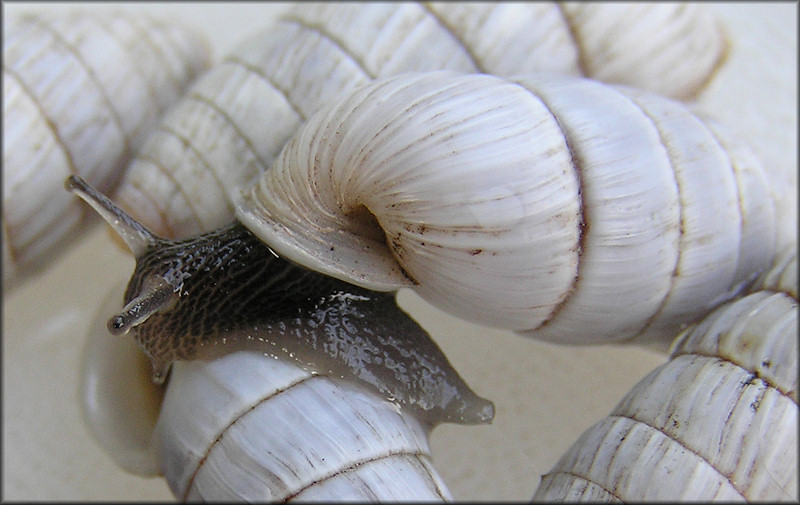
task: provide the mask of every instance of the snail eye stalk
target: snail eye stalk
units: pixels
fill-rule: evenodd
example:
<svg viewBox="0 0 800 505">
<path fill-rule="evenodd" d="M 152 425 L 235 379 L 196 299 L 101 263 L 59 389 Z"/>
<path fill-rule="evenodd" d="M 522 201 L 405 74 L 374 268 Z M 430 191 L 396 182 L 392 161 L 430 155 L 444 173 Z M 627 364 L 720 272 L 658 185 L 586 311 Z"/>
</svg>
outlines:
<svg viewBox="0 0 800 505">
<path fill-rule="evenodd" d="M 110 318 L 107 325 L 109 332 L 115 335 L 121 335 L 127 333 L 132 328 L 144 322 L 152 315 L 171 306 L 177 297 L 173 286 L 160 277 L 148 279 L 139 295 L 128 303 L 120 313 Z"/>
<path fill-rule="evenodd" d="M 64 183 L 67 190 L 75 193 L 92 206 L 97 213 L 117 232 L 137 259 L 149 247 L 161 239 L 146 228 L 106 197 L 87 184 L 83 179 L 72 174 Z"/>
</svg>

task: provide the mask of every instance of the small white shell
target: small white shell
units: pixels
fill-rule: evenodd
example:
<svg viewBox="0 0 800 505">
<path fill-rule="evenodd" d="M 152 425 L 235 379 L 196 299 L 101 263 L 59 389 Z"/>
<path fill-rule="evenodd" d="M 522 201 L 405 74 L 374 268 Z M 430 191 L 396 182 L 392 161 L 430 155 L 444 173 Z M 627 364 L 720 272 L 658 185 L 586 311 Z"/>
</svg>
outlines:
<svg viewBox="0 0 800 505">
<path fill-rule="evenodd" d="M 312 269 L 378 291 L 410 286 L 437 306 L 466 319 L 559 342 L 596 343 L 633 338 L 643 333 L 671 336 L 676 329 L 725 300 L 770 264 L 775 240 L 773 211 L 761 169 L 754 158 L 729 147 L 729 139 L 671 100 L 627 88 L 614 88 L 589 80 L 540 76 L 509 78 L 439 72 L 378 79 L 316 113 L 286 145 L 279 158 L 237 206 L 238 219 L 279 254 Z"/>
<path fill-rule="evenodd" d="M 765 277 L 764 289 L 719 308 L 676 343 L 670 361 L 644 378 L 606 418 L 585 431 L 543 480 L 533 500 L 562 500 L 597 499 L 604 501 L 681 500 L 739 500 L 756 501 L 797 500 L 798 352 L 797 326 L 798 308 L 796 294 L 797 278 L 784 282 L 796 269 L 797 249 L 784 253 L 772 274 Z"/>
<path fill-rule="evenodd" d="M 427 428 L 391 403 L 344 381 L 310 374 L 291 364 L 253 353 L 238 352 L 210 362 L 178 362 L 173 372 L 155 433 L 162 470 L 174 494 L 180 499 L 271 501 L 318 499 L 399 500 L 439 500 L 452 498 L 431 463 Z"/>
<path fill-rule="evenodd" d="M 709 10 L 700 5 L 598 6 L 589 13 L 582 5 L 482 3 L 450 4 L 382 3 L 297 5 L 270 27 L 244 40 L 218 65 L 207 73 L 153 134 L 139 157 L 133 162 L 114 200 L 156 233 L 170 238 L 183 237 L 222 226 L 232 219 L 235 189 L 248 186 L 271 165 L 283 145 L 300 124 L 321 106 L 375 78 L 405 72 L 447 69 L 500 74 L 546 71 L 579 75 L 589 59 L 598 58 L 615 69 L 605 73 L 607 79 L 660 88 L 667 82 L 675 95 L 691 95 L 712 73 L 725 47 L 724 38 Z M 624 24 L 607 23 L 624 15 Z M 582 48 L 596 51 L 581 54 Z M 606 22 L 594 22 L 598 15 Z"/>
<path fill-rule="evenodd" d="M 146 17 L 133 17 L 112 11 L 103 13 L 72 12 L 61 16 L 25 15 L 13 20 L 4 32 L 3 63 L 3 271 L 4 285 L 9 285 L 20 275 L 40 267 L 83 223 L 85 208 L 63 190 L 64 179 L 71 173 L 79 174 L 104 191 L 113 188 L 128 160 L 139 147 L 149 128 L 155 124 L 166 107 L 178 98 L 186 84 L 208 63 L 208 51 L 195 34 L 178 26 Z"/>
<path fill-rule="evenodd" d="M 453 498 L 432 464 L 428 439 L 431 428 L 394 404 L 346 380 L 312 374 L 291 363 L 251 352 L 236 352 L 212 361 L 179 362 L 174 364 L 166 390 L 150 382 L 150 364 L 132 338 L 110 338 L 106 328 L 107 315 L 121 309 L 121 299 L 110 295 L 91 326 L 84 352 L 84 369 L 81 387 L 81 410 L 93 437 L 116 464 L 127 471 L 142 476 L 163 476 L 178 500 L 220 500 L 273 501 L 319 499 L 326 500 L 448 500 Z"/>
</svg>

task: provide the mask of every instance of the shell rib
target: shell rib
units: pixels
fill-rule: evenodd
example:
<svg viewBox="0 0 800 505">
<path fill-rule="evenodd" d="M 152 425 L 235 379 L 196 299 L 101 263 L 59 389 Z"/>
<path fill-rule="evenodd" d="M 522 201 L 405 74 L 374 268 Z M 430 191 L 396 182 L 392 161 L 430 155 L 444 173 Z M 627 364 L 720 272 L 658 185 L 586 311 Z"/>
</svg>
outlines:
<svg viewBox="0 0 800 505">
<path fill-rule="evenodd" d="M 775 237 L 773 212 L 762 170 L 755 159 L 730 148 L 718 125 L 711 128 L 677 102 L 628 88 L 613 88 L 590 80 L 540 76 L 513 78 L 434 72 L 379 79 L 319 111 L 289 141 L 276 162 L 237 204 L 237 217 L 276 252 L 307 267 L 374 290 L 390 290 L 411 286 L 433 304 L 470 321 L 526 332 L 538 338 L 570 343 L 598 343 L 647 336 L 674 335 L 675 330 L 723 301 L 770 264 Z"/>
<path fill-rule="evenodd" d="M 168 115 L 132 164 L 114 200 L 155 233 L 165 237 L 178 238 L 213 229 L 231 221 L 234 211 L 232 203 L 237 189 L 248 186 L 270 166 L 291 134 L 320 106 L 376 78 L 404 72 L 446 69 L 499 74 L 545 71 L 581 75 L 581 66 L 596 55 L 579 53 L 582 47 L 601 48 L 598 57 L 606 61 L 617 55 L 622 60 L 608 79 L 644 86 L 684 82 L 691 87 L 674 89 L 676 96 L 696 93 L 696 83 L 707 81 L 725 48 L 724 37 L 706 7 L 663 4 L 637 7 L 623 6 L 626 24 L 605 32 L 593 16 L 616 19 L 623 13 L 614 6 L 597 6 L 599 11 L 588 13 L 581 5 L 480 3 L 459 5 L 400 3 L 326 4 L 297 6 L 268 28 L 246 39 L 195 85 L 177 108 Z M 625 62 L 627 52 L 618 48 L 636 46 L 634 60 Z M 667 49 L 663 57 L 654 57 L 647 52 Z M 672 77 L 673 70 L 698 74 Z M 670 45 L 666 40 L 679 35 L 677 44 Z M 659 64 L 657 68 L 645 70 L 650 62 Z M 585 36 L 592 42 L 583 44 L 578 37 Z M 676 64 L 675 58 L 688 65 Z"/>
<path fill-rule="evenodd" d="M 754 501 L 797 500 L 798 347 L 797 253 L 794 247 L 779 257 L 774 269 L 762 279 L 761 290 L 720 307 L 676 343 L 669 362 L 652 372 L 633 388 L 608 417 L 586 430 L 542 481 L 533 500 L 553 501 L 574 500 L 629 501 L 654 500 L 738 500 Z"/>
<path fill-rule="evenodd" d="M 79 174 L 106 192 L 114 186 L 126 164 L 163 111 L 178 98 L 187 84 L 208 63 L 208 51 L 195 34 L 178 26 L 146 17 L 132 17 L 119 12 L 91 13 L 73 12 L 62 16 L 26 15 L 12 21 L 4 34 L 3 71 L 3 244 L 3 281 L 8 286 L 23 275 L 44 265 L 58 246 L 75 234 L 84 221 L 85 208 L 63 191 L 63 182 L 70 173 Z"/>
</svg>

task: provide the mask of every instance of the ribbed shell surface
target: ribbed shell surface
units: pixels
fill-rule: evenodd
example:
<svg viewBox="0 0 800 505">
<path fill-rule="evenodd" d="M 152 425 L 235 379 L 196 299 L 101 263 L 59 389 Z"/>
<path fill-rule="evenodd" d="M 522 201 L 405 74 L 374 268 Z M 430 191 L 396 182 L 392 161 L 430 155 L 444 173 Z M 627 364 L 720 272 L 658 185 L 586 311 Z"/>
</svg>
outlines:
<svg viewBox="0 0 800 505">
<path fill-rule="evenodd" d="M 427 428 L 389 402 L 358 387 L 332 377 L 311 374 L 291 364 L 253 353 L 236 353 L 211 362 L 183 362 L 176 364 L 154 435 L 163 473 L 176 497 L 187 500 L 232 500 L 265 501 L 303 500 L 315 498 L 353 500 L 434 500 L 451 499 L 449 492 L 431 463 Z"/>
<path fill-rule="evenodd" d="M 797 500 L 798 356 L 797 254 L 795 250 L 782 253 L 770 274 L 764 276 L 759 291 L 720 307 L 676 343 L 669 361 L 640 381 L 606 418 L 585 431 L 549 473 L 545 474 L 533 500 L 555 501 L 596 499 L 603 501 L 690 500 L 769 501 Z"/>
<path fill-rule="evenodd" d="M 527 332 L 538 338 L 569 343 L 594 343 L 631 339 L 645 333 L 657 338 L 669 333 L 723 301 L 770 264 L 775 240 L 773 209 L 761 168 L 753 157 L 726 147 L 733 144 L 719 127 L 706 124 L 677 102 L 628 88 L 614 88 L 589 80 L 548 76 L 504 78 L 443 72 L 381 78 L 317 112 L 289 141 L 276 162 L 237 206 L 239 220 L 280 254 L 307 267 L 378 291 L 410 286 L 438 307 L 475 322 Z"/>
<path fill-rule="evenodd" d="M 139 157 L 133 162 L 118 195 L 119 203 L 155 232 L 175 239 L 224 225 L 233 217 L 235 192 L 251 184 L 271 164 L 294 130 L 321 106 L 375 78 L 405 72 L 447 69 L 508 75 L 544 71 L 578 76 L 598 71 L 612 60 L 616 65 L 602 77 L 680 96 L 692 96 L 720 62 L 726 46 L 722 31 L 706 7 L 663 4 L 635 7 L 566 5 L 551 3 L 485 3 L 449 4 L 386 3 L 324 4 L 297 5 L 267 29 L 248 37 L 204 77 L 152 135 Z M 623 16 L 626 24 L 610 22 Z M 590 64 L 595 57 L 603 64 Z"/>
<path fill-rule="evenodd" d="M 127 163 L 166 108 L 178 98 L 187 84 L 208 62 L 207 48 L 195 34 L 177 25 L 145 17 L 124 16 L 118 12 L 93 13 L 83 12 L 58 16 L 26 15 L 13 20 L 4 32 L 3 63 L 3 205 L 4 281 L 11 282 L 21 274 L 44 264 L 57 245 L 68 239 L 83 224 L 85 207 L 64 191 L 64 182 L 69 174 L 79 174 L 106 193 L 113 188 Z"/>
</svg>

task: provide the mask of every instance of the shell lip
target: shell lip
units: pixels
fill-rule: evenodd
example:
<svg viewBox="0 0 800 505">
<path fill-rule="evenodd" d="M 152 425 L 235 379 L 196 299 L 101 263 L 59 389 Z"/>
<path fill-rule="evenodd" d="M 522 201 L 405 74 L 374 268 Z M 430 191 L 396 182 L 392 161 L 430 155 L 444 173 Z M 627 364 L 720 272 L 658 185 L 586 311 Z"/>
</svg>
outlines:
<svg viewBox="0 0 800 505">
<path fill-rule="evenodd" d="M 404 287 L 412 287 L 417 283 L 407 275 L 394 258 L 386 245 L 382 246 L 383 253 L 354 237 L 340 237 L 336 242 L 340 247 L 324 243 L 326 234 L 322 232 L 322 237 L 313 237 L 295 227 L 278 222 L 271 218 L 267 211 L 248 199 L 243 199 L 236 207 L 236 215 L 240 222 L 272 249 L 279 256 L 309 269 L 373 291 L 385 292 L 397 290 Z M 344 253 L 339 251 L 342 243 L 346 244 Z"/>
</svg>

